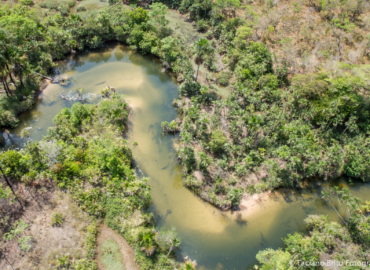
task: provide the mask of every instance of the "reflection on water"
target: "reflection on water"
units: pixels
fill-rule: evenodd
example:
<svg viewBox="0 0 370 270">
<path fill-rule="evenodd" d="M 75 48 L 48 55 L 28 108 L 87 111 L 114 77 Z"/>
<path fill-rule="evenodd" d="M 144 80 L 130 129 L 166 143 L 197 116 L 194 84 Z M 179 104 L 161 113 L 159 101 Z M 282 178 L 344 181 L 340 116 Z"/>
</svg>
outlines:
<svg viewBox="0 0 370 270">
<path fill-rule="evenodd" d="M 178 116 L 171 104 L 178 94 L 176 81 L 167 74 L 161 72 L 161 67 L 156 59 L 136 54 L 117 44 L 111 44 L 98 51 L 82 52 L 61 62 L 55 70 L 55 75 L 74 79 L 68 87 L 54 84 L 47 87 L 41 95 L 42 99 L 33 110 L 22 115 L 19 127 L 9 133 L 8 146 L 20 147 L 26 139 L 22 139 L 18 136 L 24 128 L 29 128 L 30 138 L 36 140 L 41 139 L 48 127 L 53 125 L 52 120 L 63 107 L 72 107 L 73 101 L 61 100 L 60 95 L 83 87 L 89 96 L 88 103 L 94 103 L 100 100 L 99 93 L 107 84 L 126 96 L 133 110 L 129 125 L 130 129 L 127 135 L 129 142 L 138 142 L 138 146 L 132 148 L 139 172 L 150 178 L 149 182 L 152 188 L 152 210 L 156 217 L 158 226 L 176 227 L 183 243 L 181 249 L 178 253 L 179 259 L 186 256 L 196 260 L 201 269 L 250 269 L 256 262 L 255 256 L 258 251 L 269 247 L 276 248 L 282 245 L 282 238 L 296 230 L 304 231 L 303 219 L 309 214 L 327 214 L 336 219 L 333 212 L 320 198 L 320 192 L 325 184 L 318 182 L 311 184 L 303 190 L 289 190 L 282 189 L 240 212 L 223 212 L 202 201 L 182 185 L 181 176 L 181 168 L 177 162 L 173 146 L 179 139 L 175 136 L 161 134 L 161 121 L 171 121 Z M 351 187 L 352 194 L 366 199 L 370 185 L 358 183 Z M 336 182 L 346 187 L 346 182 L 342 179 Z"/>
</svg>

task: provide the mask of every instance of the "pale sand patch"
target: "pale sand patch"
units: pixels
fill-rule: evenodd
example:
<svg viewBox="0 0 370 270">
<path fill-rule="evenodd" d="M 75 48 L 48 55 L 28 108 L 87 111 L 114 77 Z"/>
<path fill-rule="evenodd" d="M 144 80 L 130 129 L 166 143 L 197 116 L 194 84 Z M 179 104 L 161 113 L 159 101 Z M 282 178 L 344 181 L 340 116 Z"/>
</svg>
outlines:
<svg viewBox="0 0 370 270">
<path fill-rule="evenodd" d="M 144 76 L 141 68 L 125 62 L 115 62 L 111 63 L 107 63 L 97 66 L 77 75 L 74 77 L 79 85 L 85 85 L 85 91 L 91 93 L 98 93 L 108 85 L 109 85 L 117 90 L 120 88 L 131 89 L 135 90 L 142 84 L 144 80 Z M 99 78 L 110 78 L 108 82 L 104 80 Z"/>
<path fill-rule="evenodd" d="M 53 91 L 59 88 L 57 87 L 61 87 L 57 84 L 53 84 L 49 82 L 51 81 L 48 80 L 48 84 L 47 85 L 44 89 L 40 94 L 40 96 L 44 99 L 52 93 L 55 92 Z"/>
<path fill-rule="evenodd" d="M 271 195 L 271 191 L 267 191 L 269 192 L 264 192 L 260 194 L 255 194 L 251 195 L 244 193 L 241 201 L 239 206 L 240 208 L 240 212 L 242 213 L 243 217 L 252 215 L 252 214 L 257 212 L 261 210 L 262 202 L 265 201 L 269 200 L 269 196 Z"/>
<path fill-rule="evenodd" d="M 204 182 L 203 181 L 204 175 L 202 171 L 198 170 L 194 171 L 193 175 L 199 182 L 200 183 Z"/>
<path fill-rule="evenodd" d="M 132 248 L 131 248 L 123 237 L 105 225 L 102 225 L 100 229 L 99 234 L 97 239 L 98 249 L 98 254 L 97 261 L 99 270 L 108 270 L 110 269 L 105 269 L 100 261 L 100 247 L 106 240 L 113 239 L 118 245 L 121 251 L 121 252 L 123 259 L 123 265 L 125 266 L 124 270 L 140 270 L 140 269 L 136 263 L 134 257 L 134 252 Z"/>
<path fill-rule="evenodd" d="M 129 97 L 125 100 L 127 100 L 127 102 L 132 109 L 139 108 L 143 108 L 144 104 L 144 100 L 140 97 Z"/>
</svg>

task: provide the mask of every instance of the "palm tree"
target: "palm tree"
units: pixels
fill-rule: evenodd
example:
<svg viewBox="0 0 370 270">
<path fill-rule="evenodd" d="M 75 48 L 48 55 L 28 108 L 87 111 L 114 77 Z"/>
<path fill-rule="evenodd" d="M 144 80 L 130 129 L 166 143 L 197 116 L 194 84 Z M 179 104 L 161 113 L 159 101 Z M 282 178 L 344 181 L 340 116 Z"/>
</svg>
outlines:
<svg viewBox="0 0 370 270">
<path fill-rule="evenodd" d="M 154 229 L 150 230 L 141 231 L 138 235 L 138 237 L 137 241 L 138 241 L 140 246 L 141 246 L 140 250 L 144 252 L 145 252 L 146 256 L 149 257 L 153 255 L 157 248 L 157 247 L 154 240 L 156 233 Z"/>
<path fill-rule="evenodd" d="M 195 78 L 196 81 L 197 79 L 200 65 L 204 62 L 206 56 L 211 54 L 212 53 L 214 49 L 211 46 L 207 39 L 203 38 L 201 38 L 194 44 L 193 48 L 195 55 L 195 62 L 198 66 L 197 71 Z"/>
</svg>

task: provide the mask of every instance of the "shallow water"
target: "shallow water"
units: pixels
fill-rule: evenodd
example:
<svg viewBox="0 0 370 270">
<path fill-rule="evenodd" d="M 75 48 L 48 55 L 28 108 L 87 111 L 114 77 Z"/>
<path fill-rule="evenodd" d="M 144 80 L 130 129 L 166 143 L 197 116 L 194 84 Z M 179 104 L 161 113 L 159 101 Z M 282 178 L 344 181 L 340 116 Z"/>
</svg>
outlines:
<svg viewBox="0 0 370 270">
<path fill-rule="evenodd" d="M 133 109 L 127 136 L 130 143 L 138 142 L 138 146 L 132 147 L 139 173 L 149 177 L 152 190 L 152 210 L 156 217 L 158 226 L 175 227 L 182 240 L 182 246 L 178 253 L 179 260 L 186 256 L 197 261 L 199 269 L 250 269 L 256 262 L 255 256 L 259 250 L 270 247 L 275 249 L 283 245 L 282 239 L 288 234 L 298 230 L 304 232 L 303 219 L 309 214 L 327 214 L 336 219 L 335 214 L 320 198 L 321 189 L 330 184 L 318 182 L 309 185 L 303 190 L 279 190 L 267 198 L 240 212 L 223 212 L 202 201 L 182 185 L 181 168 L 178 164 L 173 146 L 178 140 L 177 136 L 163 135 L 160 126 L 162 121 L 171 121 L 177 117 L 177 113 L 171 104 L 178 95 L 176 82 L 169 74 L 162 72 L 159 61 L 151 57 L 137 54 L 120 45 L 111 43 L 102 49 L 89 52 L 85 51 L 60 62 L 55 71 L 55 75 L 71 77 L 73 81 L 67 87 L 56 84 L 49 85 L 41 95 L 42 100 L 30 111 L 21 115 L 21 121 L 18 128 L 10 131 L 8 143 L 8 147 L 20 147 L 29 138 L 21 139 L 19 136 L 24 128 L 29 128 L 31 140 L 40 140 L 48 128 L 53 125 L 52 120 L 63 107 L 71 107 L 74 101 L 67 101 L 60 98 L 61 93 L 75 93 L 76 87 L 83 87 L 90 103 L 100 102 L 99 92 L 107 85 L 116 88 L 117 92 L 125 95 Z M 352 194 L 364 198 L 369 198 L 370 184 L 356 183 L 350 187 Z M 331 183 L 347 186 L 344 178 Z"/>
</svg>

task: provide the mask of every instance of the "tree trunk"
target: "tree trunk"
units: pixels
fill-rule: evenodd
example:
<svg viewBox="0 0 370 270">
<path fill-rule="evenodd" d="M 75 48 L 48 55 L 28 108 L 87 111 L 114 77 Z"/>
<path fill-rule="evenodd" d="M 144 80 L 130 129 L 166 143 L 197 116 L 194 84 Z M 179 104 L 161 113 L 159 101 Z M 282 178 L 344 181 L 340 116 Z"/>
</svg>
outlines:
<svg viewBox="0 0 370 270">
<path fill-rule="evenodd" d="M 6 67 L 9 72 L 9 75 L 11 80 L 14 85 L 15 85 L 15 82 L 12 77 L 11 73 L 9 69 L 8 64 L 6 64 Z"/>
<path fill-rule="evenodd" d="M 21 65 L 18 63 L 16 63 L 16 67 L 18 72 L 18 76 L 21 83 L 21 85 L 24 89 L 24 85 L 22 79 Z"/>
<path fill-rule="evenodd" d="M 7 96 L 9 97 L 8 91 L 5 84 L 5 79 L 3 78 L 2 80 L 4 89 L 6 93 Z"/>
<path fill-rule="evenodd" d="M 198 65 L 195 79 L 197 81 L 198 74 L 200 65 Z"/>
<path fill-rule="evenodd" d="M 16 86 L 14 79 L 12 77 L 11 72 L 9 72 L 10 80 L 11 78 L 12 83 Z"/>
<path fill-rule="evenodd" d="M 22 204 L 19 199 L 15 193 L 15 192 L 8 179 L 4 173 L 1 167 L 0 166 L 0 171 L 5 179 L 7 184 L 11 190 L 14 195 L 21 206 L 22 210 L 24 209 Z"/>
<path fill-rule="evenodd" d="M 19 79 L 21 83 L 21 85 L 24 89 L 24 86 L 21 75 L 21 72 L 19 72 Z"/>
<path fill-rule="evenodd" d="M 7 87 L 9 94 L 12 95 L 12 94 L 6 80 L 6 78 L 4 78 L 4 81 Z"/>
<path fill-rule="evenodd" d="M 335 26 L 331 25 L 332 31 L 336 41 L 338 48 L 339 56 L 341 62 L 342 60 L 341 46 L 340 33 L 338 33 L 334 30 Z"/>
</svg>

